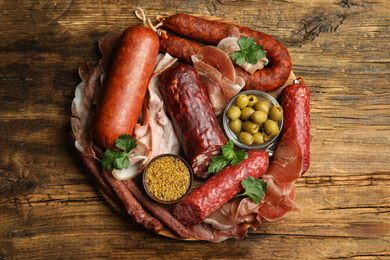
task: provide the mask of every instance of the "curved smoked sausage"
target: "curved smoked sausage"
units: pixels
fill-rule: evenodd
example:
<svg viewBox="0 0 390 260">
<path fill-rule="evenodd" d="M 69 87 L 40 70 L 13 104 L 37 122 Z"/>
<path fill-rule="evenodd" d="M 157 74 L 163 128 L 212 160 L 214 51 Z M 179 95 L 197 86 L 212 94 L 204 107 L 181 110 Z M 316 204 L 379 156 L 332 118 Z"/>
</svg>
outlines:
<svg viewBox="0 0 390 260">
<path fill-rule="evenodd" d="M 253 75 L 236 66 L 237 75 L 243 77 L 246 83 L 244 89 L 255 89 L 267 92 L 275 90 L 284 85 L 290 74 L 292 66 L 290 56 L 287 49 L 280 43 L 269 35 L 253 30 L 243 26 L 217 21 L 211 20 L 184 14 L 175 14 L 175 15 L 163 18 L 159 18 L 164 28 L 171 30 L 179 34 L 201 41 L 216 45 L 225 38 L 230 36 L 235 26 L 241 34 L 254 39 L 257 44 L 263 45 L 263 49 L 267 51 L 266 55 L 269 63 L 264 69 L 256 71 Z"/>
<path fill-rule="evenodd" d="M 267 152 L 260 150 L 251 150 L 247 152 L 248 158 L 237 165 L 233 166 L 229 165 L 214 175 L 191 193 L 185 198 L 176 204 L 173 210 L 173 214 L 179 221 L 185 225 L 195 225 L 200 223 L 207 217 L 216 211 L 216 210 L 235 196 L 242 190 L 241 181 L 246 178 L 251 176 L 255 178 L 260 178 L 267 169 L 269 162 Z"/>
<path fill-rule="evenodd" d="M 201 81 L 197 72 L 192 66 L 185 64 L 180 64 L 169 68 L 161 75 L 159 87 L 163 97 L 166 107 L 187 159 L 191 165 L 193 169 L 195 177 L 201 180 L 206 180 L 209 176 L 207 169 L 210 163 L 211 159 L 221 153 L 222 146 L 227 142 L 217 119 L 210 104 L 206 90 Z"/>
<path fill-rule="evenodd" d="M 159 39 L 155 32 L 150 28 L 143 26 L 133 26 L 124 31 L 118 44 L 115 55 L 112 62 L 111 69 L 106 78 L 97 108 L 92 128 L 92 134 L 96 142 L 100 145 L 106 148 L 114 148 L 116 139 L 123 134 L 133 135 L 132 134 L 139 117 L 146 92 L 148 83 L 153 71 L 159 49 Z"/>
</svg>

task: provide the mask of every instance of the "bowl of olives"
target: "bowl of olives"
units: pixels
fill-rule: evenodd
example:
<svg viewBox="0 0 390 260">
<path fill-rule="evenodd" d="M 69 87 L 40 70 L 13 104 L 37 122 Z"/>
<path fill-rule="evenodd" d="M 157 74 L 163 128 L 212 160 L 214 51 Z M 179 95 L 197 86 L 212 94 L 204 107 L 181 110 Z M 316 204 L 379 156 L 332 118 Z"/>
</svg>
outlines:
<svg viewBox="0 0 390 260">
<path fill-rule="evenodd" d="M 265 150 L 273 144 L 279 135 L 283 125 L 283 109 L 273 97 L 264 92 L 256 90 L 248 90 L 239 93 L 235 96 L 234 96 L 226 107 L 223 114 L 223 124 L 225 132 L 230 140 L 231 138 L 237 146 L 246 149 L 258 149 Z"/>
</svg>

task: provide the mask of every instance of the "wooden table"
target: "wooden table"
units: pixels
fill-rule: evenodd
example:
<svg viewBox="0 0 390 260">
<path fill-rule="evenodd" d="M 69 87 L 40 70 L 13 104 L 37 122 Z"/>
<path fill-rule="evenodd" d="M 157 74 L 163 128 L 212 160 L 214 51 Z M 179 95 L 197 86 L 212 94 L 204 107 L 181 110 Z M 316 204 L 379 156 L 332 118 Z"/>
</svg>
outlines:
<svg viewBox="0 0 390 260">
<path fill-rule="evenodd" d="M 103 258 L 162 259 L 252 259 L 256 258 L 321 259 L 347 258 L 360 259 L 390 258 L 390 37 L 390 2 L 386 0 L 272 1 L 191 1 L 167 0 L 139 1 L 123 0 L 107 1 L 77 0 L 27 1 L 0 1 L 0 93 L 1 97 L 0 124 L 0 259 L 98 259 Z M 271 35 L 287 47 L 291 55 L 295 74 L 304 78 L 311 91 L 311 165 L 309 171 L 296 182 L 297 201 L 304 209 L 300 212 L 293 212 L 281 220 L 273 223 L 266 222 L 242 240 L 230 240 L 217 244 L 206 242 L 186 242 L 163 237 L 150 232 L 113 208 L 102 195 L 77 156 L 69 140 L 71 107 L 74 91 L 79 81 L 78 68 L 83 62 L 99 60 L 97 41 L 108 32 L 121 31 L 129 26 L 141 24 L 133 13 L 136 6 L 144 8 L 148 18 L 154 19 L 158 15 L 169 15 L 179 12 L 222 17 Z"/>
</svg>

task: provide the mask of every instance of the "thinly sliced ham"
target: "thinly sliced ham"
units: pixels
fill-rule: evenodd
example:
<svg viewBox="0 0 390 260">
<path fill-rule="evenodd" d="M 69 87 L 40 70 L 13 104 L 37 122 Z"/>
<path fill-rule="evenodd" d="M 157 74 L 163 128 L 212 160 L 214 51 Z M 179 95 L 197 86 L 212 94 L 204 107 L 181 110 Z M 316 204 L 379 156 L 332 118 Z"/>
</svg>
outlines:
<svg viewBox="0 0 390 260">
<path fill-rule="evenodd" d="M 93 103 L 95 94 L 100 87 L 100 80 L 101 70 L 97 63 L 85 63 L 79 67 L 79 74 L 82 81 L 76 88 L 75 93 L 75 97 L 73 100 L 71 110 L 72 114 L 71 121 L 72 130 L 75 137 L 75 147 L 81 152 L 95 157 L 95 154 L 92 148 L 93 141 L 90 132 L 90 119 L 92 116 L 94 110 Z"/>
<path fill-rule="evenodd" d="M 133 138 L 136 138 L 138 146 L 133 150 L 134 154 L 129 155 L 130 165 L 128 169 L 119 170 L 113 169 L 113 175 L 118 179 L 122 180 L 131 178 L 139 174 L 149 160 L 163 153 L 169 153 L 180 154 L 181 147 L 171 122 L 165 113 L 162 99 L 156 85 L 157 79 L 160 73 L 177 61 L 168 54 L 160 54 L 156 63 L 154 73 L 149 83 L 147 96 L 144 101 L 143 108 L 139 122 L 134 129 Z M 72 103 L 72 117 L 71 119 L 72 131 L 75 137 L 75 146 L 80 152 L 95 156 L 95 154 L 92 148 L 93 142 L 90 132 L 90 123 L 93 117 L 95 110 L 96 101 L 98 98 L 101 84 L 109 67 L 114 49 L 120 37 L 121 33 L 111 33 L 104 37 L 99 43 L 99 48 L 102 54 L 102 59 L 98 62 L 90 63 L 86 63 L 80 66 L 79 71 L 80 77 L 82 81 L 77 87 L 75 93 L 75 97 Z"/>
<path fill-rule="evenodd" d="M 232 97 L 233 97 L 244 87 L 245 83 L 242 77 L 237 76 L 232 62 L 226 53 L 214 46 L 204 46 L 201 50 L 191 57 L 195 68 L 200 76 L 200 78 L 208 93 L 210 102 L 216 115 L 220 115 Z"/>
<path fill-rule="evenodd" d="M 219 243 L 227 239 L 233 238 L 240 239 L 244 239 L 247 235 L 247 227 L 245 223 L 243 223 L 224 229 L 216 229 L 211 226 L 204 223 L 201 223 L 193 226 L 189 226 L 189 230 L 190 230 L 193 237 L 201 240 L 205 240 L 210 242 Z"/>
<path fill-rule="evenodd" d="M 276 149 L 273 160 L 268 169 L 261 179 L 267 182 L 267 190 L 261 203 L 255 203 L 250 197 L 239 198 L 224 205 L 213 214 L 204 220 L 204 223 L 210 224 L 214 227 L 220 229 L 229 228 L 244 222 L 251 224 L 252 228 L 256 229 L 260 225 L 263 220 L 271 221 L 275 221 L 283 217 L 291 211 L 297 211 L 302 208 L 295 202 L 295 192 L 293 184 L 299 177 L 302 167 L 302 151 L 297 141 L 295 127 L 290 127 L 283 136 Z"/>
<path fill-rule="evenodd" d="M 231 36 L 233 37 L 228 37 L 223 39 L 218 43 L 217 47 L 221 49 L 223 51 L 228 55 L 230 59 L 232 59 L 232 54 L 241 50 L 241 49 L 238 43 L 239 37 L 235 37 Z M 246 62 L 241 66 L 240 67 L 249 73 L 253 75 L 257 70 L 261 70 L 262 69 L 267 65 L 269 61 L 266 57 L 264 57 L 255 64 L 253 64 Z M 235 61 L 231 60 L 237 65 Z"/>
</svg>

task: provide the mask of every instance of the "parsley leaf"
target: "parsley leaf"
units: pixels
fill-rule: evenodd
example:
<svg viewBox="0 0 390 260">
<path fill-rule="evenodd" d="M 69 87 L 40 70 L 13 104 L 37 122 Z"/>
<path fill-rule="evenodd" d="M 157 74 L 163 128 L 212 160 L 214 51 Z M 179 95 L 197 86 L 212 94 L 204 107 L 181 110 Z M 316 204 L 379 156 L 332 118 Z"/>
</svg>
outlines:
<svg viewBox="0 0 390 260">
<path fill-rule="evenodd" d="M 230 163 L 233 166 L 238 164 L 244 160 L 247 159 L 247 154 L 245 150 L 241 150 L 237 151 L 234 150 L 234 145 L 233 140 L 229 140 L 229 142 L 222 147 L 222 155 L 217 156 L 213 158 L 208 168 L 208 172 L 211 173 L 216 173 L 218 172 L 223 168 Z"/>
<path fill-rule="evenodd" d="M 211 162 L 209 167 L 208 168 L 208 172 L 211 173 L 215 173 L 219 171 L 224 167 L 229 164 L 230 160 L 225 157 L 221 155 L 220 156 L 214 157 Z"/>
<path fill-rule="evenodd" d="M 124 151 L 117 151 L 111 148 L 110 148 L 105 151 L 105 155 L 101 163 L 102 167 L 106 169 L 111 170 L 115 168 L 119 170 L 125 169 L 129 167 L 130 166 L 130 162 L 127 156 L 135 152 L 130 153 L 130 151 L 136 147 L 137 147 L 137 140 L 135 139 L 131 139 L 130 135 L 123 134 L 125 135 L 122 135 L 117 139 L 115 143 L 116 147 L 123 150 Z"/>
<path fill-rule="evenodd" d="M 238 40 L 238 43 L 241 49 L 241 50 L 232 54 L 232 59 L 236 61 L 236 63 L 240 66 L 244 65 L 246 61 L 251 64 L 255 64 L 260 60 L 265 57 L 266 57 L 266 51 L 261 49 L 263 46 L 255 43 L 253 38 L 249 38 L 244 36 Z"/>
<path fill-rule="evenodd" d="M 267 190 L 267 183 L 263 180 L 256 179 L 253 177 L 248 177 L 240 182 L 245 191 L 244 193 L 237 195 L 237 197 L 242 196 L 249 196 L 254 202 L 259 203 L 261 202 L 261 198 L 265 198 L 265 193 L 263 192 Z"/>
</svg>

